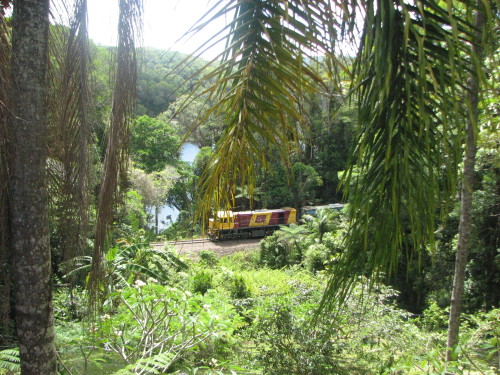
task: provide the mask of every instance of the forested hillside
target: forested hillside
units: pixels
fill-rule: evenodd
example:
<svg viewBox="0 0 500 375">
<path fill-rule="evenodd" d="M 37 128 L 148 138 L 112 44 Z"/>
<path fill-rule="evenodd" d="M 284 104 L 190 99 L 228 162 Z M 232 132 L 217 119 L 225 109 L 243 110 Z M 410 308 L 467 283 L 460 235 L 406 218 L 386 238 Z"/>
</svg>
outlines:
<svg viewBox="0 0 500 375">
<path fill-rule="evenodd" d="M 97 46 L 87 36 L 86 0 L 76 0 L 68 10 L 48 1 L 0 1 L 0 361 L 0 374 L 304 374 L 497 374 L 500 367 L 500 110 L 498 49 L 499 9 L 494 1 L 410 1 L 344 2 L 338 8 L 324 1 L 220 1 L 208 17 L 228 19 L 227 47 L 216 60 L 138 46 L 142 1 L 121 0 L 116 47 Z M 230 255 L 204 250 L 186 256 L 174 241 L 202 239 L 217 225 L 226 233 L 211 238 L 239 240 L 261 234 L 258 249 L 246 249 Z M 192 163 L 181 159 L 181 148 L 186 142 L 200 149 Z M 245 229 L 238 213 L 250 211 Z M 166 209 L 178 211 L 178 217 L 160 215 Z M 321 207 L 340 202 L 336 209 Z"/>
</svg>

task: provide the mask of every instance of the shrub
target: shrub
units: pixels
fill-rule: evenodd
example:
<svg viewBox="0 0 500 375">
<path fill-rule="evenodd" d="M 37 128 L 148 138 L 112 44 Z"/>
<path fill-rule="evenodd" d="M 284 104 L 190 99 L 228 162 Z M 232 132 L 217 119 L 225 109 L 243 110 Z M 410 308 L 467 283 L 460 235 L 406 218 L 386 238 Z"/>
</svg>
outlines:
<svg viewBox="0 0 500 375">
<path fill-rule="evenodd" d="M 69 321 L 77 319 L 81 319 L 88 314 L 86 296 L 86 292 L 79 287 L 74 288 L 72 287 L 60 287 L 53 293 L 53 306 L 55 319 Z"/>
<path fill-rule="evenodd" d="M 287 249 L 284 243 L 280 241 L 280 236 L 278 232 L 275 233 L 265 238 L 261 241 L 259 245 L 260 249 L 260 263 L 264 266 L 274 269 L 282 268 L 288 264 L 288 258 Z"/>
<path fill-rule="evenodd" d="M 115 294 L 115 298 L 120 300 L 117 310 L 102 317 L 96 333 L 105 348 L 119 354 L 127 365 L 127 373 L 149 373 L 154 370 L 158 373 L 171 372 L 172 368 L 179 360 L 194 357 L 207 361 L 211 358 L 199 358 L 204 349 L 211 348 L 208 352 L 210 356 L 217 353 L 214 345 L 230 345 L 228 338 L 243 324 L 239 316 L 227 301 L 209 293 L 204 296 L 196 295 L 175 288 L 137 282 L 135 287 L 126 288 L 121 292 Z M 220 348 L 221 356 L 228 350 Z"/>
<path fill-rule="evenodd" d="M 304 262 L 305 266 L 309 271 L 314 272 L 322 270 L 325 268 L 325 264 L 329 259 L 329 252 L 325 245 L 321 244 L 312 244 L 307 250 L 304 258 Z"/>
<path fill-rule="evenodd" d="M 367 286 L 355 288 L 351 296 L 342 307 L 331 310 L 324 310 L 317 317 L 315 324 L 311 325 L 311 319 L 317 310 L 322 297 L 321 288 L 295 280 L 289 293 L 267 298 L 261 305 L 256 305 L 253 310 L 253 323 L 247 330 L 252 340 L 256 343 L 257 361 L 263 368 L 263 374 L 302 374 L 306 375 L 341 374 L 368 374 L 383 373 L 407 353 L 421 353 L 425 351 L 429 342 L 427 333 L 420 331 L 411 321 L 408 313 L 393 306 L 395 293 L 391 290 L 383 287 L 367 292 Z"/>
<path fill-rule="evenodd" d="M 295 237 L 288 232 L 285 232 L 286 227 L 284 230 L 277 231 L 272 235 L 265 238 L 260 242 L 260 264 L 269 268 L 276 269 L 295 264 L 299 264 L 302 260 L 302 254 L 304 249 L 307 248 L 307 240 L 303 241 L 306 238 L 305 235 L 299 233 Z"/>
<path fill-rule="evenodd" d="M 201 250 L 199 254 L 200 260 L 201 262 L 210 267 L 214 267 L 217 265 L 218 261 L 217 255 L 213 251 L 209 250 Z"/>
<path fill-rule="evenodd" d="M 230 269 L 235 270 L 253 270 L 257 269 L 260 265 L 259 256 L 260 258 L 259 250 L 255 249 L 247 249 L 249 250 L 239 251 L 234 253 L 227 256 L 221 257 L 218 264 Z"/>
<path fill-rule="evenodd" d="M 257 348 L 259 361 L 263 368 L 263 374 L 274 374 L 278 375 L 299 374 L 310 375 L 319 374 L 339 374 L 339 357 L 342 341 L 333 339 L 339 332 L 334 320 L 330 321 L 324 320 L 313 329 L 309 325 L 309 317 L 312 316 L 313 310 L 305 311 L 300 311 L 304 306 L 299 306 L 293 298 L 283 297 L 275 300 L 262 311 L 258 313 L 258 317 L 254 321 L 251 332 L 252 337 L 258 343 Z"/>
<path fill-rule="evenodd" d="M 212 274 L 208 272 L 204 271 L 198 271 L 193 277 L 191 290 L 195 293 L 205 294 L 209 289 L 212 289 Z"/>
<path fill-rule="evenodd" d="M 242 299 L 249 298 L 251 297 L 251 293 L 249 288 L 246 283 L 245 280 L 242 276 L 237 275 L 233 277 L 229 286 L 230 295 L 232 299 Z"/>
<path fill-rule="evenodd" d="M 418 320 L 422 327 L 430 331 L 442 331 L 447 329 L 448 325 L 448 321 L 449 311 L 446 309 L 442 309 L 433 301 Z"/>
</svg>

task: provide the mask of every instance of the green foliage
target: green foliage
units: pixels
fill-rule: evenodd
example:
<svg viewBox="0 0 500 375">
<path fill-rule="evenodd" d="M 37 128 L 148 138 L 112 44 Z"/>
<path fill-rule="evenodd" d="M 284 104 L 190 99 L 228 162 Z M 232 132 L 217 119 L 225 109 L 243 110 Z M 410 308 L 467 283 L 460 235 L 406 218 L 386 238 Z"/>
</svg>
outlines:
<svg viewBox="0 0 500 375">
<path fill-rule="evenodd" d="M 204 294 L 210 289 L 212 289 L 213 286 L 212 281 L 212 274 L 209 272 L 201 270 L 202 271 L 199 271 L 193 276 L 191 284 L 191 289 L 193 293 Z"/>
<path fill-rule="evenodd" d="M 123 240 L 115 246 L 109 248 L 104 257 L 103 264 L 103 275 L 100 286 L 103 298 L 107 296 L 117 288 L 121 288 L 129 286 L 139 279 L 145 280 L 150 279 L 164 283 L 168 283 L 175 279 L 177 273 L 188 269 L 187 263 L 185 263 L 171 251 L 167 249 L 161 251 L 153 248 L 148 244 L 130 244 Z M 67 272 L 66 277 L 76 274 L 87 276 L 90 271 L 92 258 L 87 256 L 83 256 L 74 259 L 65 265 L 72 271 Z"/>
<path fill-rule="evenodd" d="M 179 155 L 180 139 L 175 135 L 174 131 L 168 124 L 157 119 L 146 116 L 141 116 L 135 120 L 132 130 L 132 138 L 130 147 L 131 157 L 138 167 L 149 173 L 163 170 L 168 164 L 172 164 L 178 160 Z"/>
<path fill-rule="evenodd" d="M 382 286 L 370 290 L 362 277 L 342 308 L 322 312 L 313 326 L 311 320 L 317 311 L 325 284 L 325 272 L 312 273 L 297 264 L 280 269 L 259 268 L 257 264 L 259 254 L 258 250 L 241 252 L 222 258 L 207 271 L 204 263 L 195 264 L 169 280 L 168 287 L 144 281 L 144 276 L 133 279 L 132 285 L 111 293 L 100 321 L 90 327 L 73 321 L 71 310 L 64 312 L 65 303 L 70 309 L 70 294 L 65 290 L 56 296 L 56 308 L 58 319 L 58 348 L 63 360 L 74 373 L 114 373 L 120 368 L 121 374 L 137 373 L 218 374 L 240 373 L 257 374 L 346 374 L 350 375 L 403 373 L 407 374 L 440 373 L 445 369 L 460 374 L 469 374 L 476 366 L 485 374 L 494 374 L 492 368 L 499 360 L 499 335 L 498 310 L 470 316 L 463 322 L 460 347 L 454 349 L 459 359 L 447 365 L 444 361 L 444 334 L 441 327 L 447 321 L 446 313 L 435 304 L 430 306 L 421 317 L 416 319 L 406 311 L 396 307 L 397 292 Z M 306 248 L 331 254 L 330 244 L 338 240 L 333 233 L 327 233 L 322 244 L 310 241 Z M 193 287 L 196 279 L 202 289 L 194 294 L 185 291 L 187 286 Z M 163 349 L 153 349 L 153 342 L 164 343 Z M 206 339 L 196 345 L 193 336 Z M 307 250 L 302 264 L 307 264 Z M 106 258 L 118 257 L 118 252 Z"/>
<path fill-rule="evenodd" d="M 226 267 L 236 271 L 241 271 L 246 270 L 246 271 L 258 269 L 259 265 L 259 250 L 253 249 L 247 250 L 239 251 L 227 256 L 225 256 L 219 259 L 219 265 L 222 267 Z"/>
<path fill-rule="evenodd" d="M 264 374 L 356 374 L 379 373 L 392 364 L 404 352 L 421 351 L 426 344 L 426 337 L 409 321 L 409 314 L 393 306 L 394 292 L 388 289 L 370 292 L 364 291 L 364 282 L 357 287 L 354 294 L 342 309 L 322 312 L 312 325 L 310 319 L 317 311 L 321 298 L 321 289 L 316 285 L 299 281 L 295 278 L 288 293 L 270 296 L 254 308 L 253 313 L 255 317 L 249 333 L 256 345 L 258 363 L 262 365 Z"/>
<path fill-rule="evenodd" d="M 187 140 L 197 145 L 201 148 L 209 147 L 211 149 L 221 137 L 223 121 L 221 114 L 211 113 L 207 115 L 205 111 L 214 104 L 214 99 L 205 93 L 198 96 L 199 92 L 191 92 L 190 95 L 182 95 L 178 97 L 176 101 L 171 104 L 166 112 L 162 113 L 159 117 L 161 119 L 169 119 L 177 134 L 182 138 L 188 135 Z"/>
<path fill-rule="evenodd" d="M 123 363 L 119 356 L 104 350 L 97 340 L 95 334 L 95 327 L 89 328 L 89 320 L 75 321 L 71 322 L 58 320 L 56 334 L 56 347 L 65 367 L 68 371 L 64 373 L 92 375 L 109 374 L 123 367 Z"/>
<path fill-rule="evenodd" d="M 193 213 L 186 211 L 180 211 L 179 215 L 176 221 L 170 225 L 166 229 L 161 232 L 161 237 L 166 240 L 171 240 L 190 239 L 199 237 L 202 233 L 202 225 L 199 223 L 193 223 Z"/>
<path fill-rule="evenodd" d="M 128 225 L 130 228 L 130 232 L 135 233 L 139 231 L 139 229 L 145 228 L 147 224 L 147 215 L 144 209 L 143 198 L 137 191 L 133 190 L 129 190 L 126 194 L 125 202 L 121 209 L 118 213 L 119 216 L 122 216 L 120 223 L 124 228 Z"/>
<path fill-rule="evenodd" d="M 193 167 L 187 162 L 179 162 L 176 166 L 176 172 L 178 176 L 173 187 L 169 193 L 167 199 L 167 203 L 180 211 L 193 212 L 193 203 L 196 197 L 196 188 L 197 178 L 193 171 Z"/>
<path fill-rule="evenodd" d="M 202 263 L 210 267 L 213 267 L 217 265 L 218 261 L 217 255 L 213 251 L 209 250 L 201 250 L 199 254 L 200 260 Z"/>
<path fill-rule="evenodd" d="M 329 88 L 325 96 L 318 93 L 314 95 L 309 103 L 309 116 L 311 124 L 305 135 L 308 141 L 305 147 L 303 159 L 304 157 L 306 164 L 312 165 L 321 177 L 323 184 L 317 191 L 317 196 L 321 201 L 326 203 L 342 201 L 345 197 L 339 187 L 339 181 L 338 172 L 346 168 L 350 152 L 356 136 L 357 114 L 353 105 L 340 103 L 339 99 L 342 95 L 337 88 Z"/>
<path fill-rule="evenodd" d="M 296 252 L 292 252 L 292 249 L 287 242 L 283 241 L 282 240 L 283 235 L 278 231 L 269 236 L 268 236 L 260 242 L 260 263 L 265 266 L 274 269 L 278 269 L 293 264 L 297 264 L 301 260 Z"/>
<path fill-rule="evenodd" d="M 316 374 L 339 373 L 339 342 L 334 340 L 336 327 L 317 326 L 313 334 L 308 328 L 306 316 L 300 315 L 290 307 L 291 301 L 287 299 L 276 300 L 276 305 L 270 306 L 255 322 L 253 327 L 254 337 L 259 343 L 258 349 L 261 354 L 261 362 L 264 369 L 263 374 L 275 374 L 279 375 L 292 374 Z"/>
<path fill-rule="evenodd" d="M 175 288 L 137 281 L 134 287 L 128 287 L 112 295 L 118 302 L 116 308 L 103 316 L 97 327 L 96 335 L 106 348 L 119 354 L 125 363 L 132 365 L 128 368 L 136 371 L 149 367 L 148 374 L 157 365 L 156 371 L 163 371 L 170 370 L 174 364 L 184 358 L 191 352 L 195 352 L 215 338 L 232 334 L 234 329 L 240 325 L 240 319 L 231 306 L 221 298 L 207 295 L 203 298 L 199 295 L 194 296 L 189 293 Z"/>
<path fill-rule="evenodd" d="M 230 297 L 233 299 L 243 299 L 250 298 L 251 296 L 251 292 L 249 288 L 246 283 L 245 279 L 240 275 L 234 275 L 232 278 L 228 287 L 230 293 Z"/>
<path fill-rule="evenodd" d="M 303 259 L 304 253 L 311 242 L 311 241 L 307 235 L 311 232 L 307 227 L 294 224 L 291 224 L 289 227 L 284 226 L 272 235 L 265 238 L 260 242 L 260 263 L 265 266 L 275 269 L 284 267 L 289 265 L 300 264 Z"/>
<path fill-rule="evenodd" d="M 322 186 L 323 182 L 319 174 L 312 166 L 297 162 L 292 167 L 293 184 L 291 188 L 293 196 L 294 207 L 300 208 L 309 200 L 313 200 L 315 197 L 315 192 L 318 187 Z"/>
<path fill-rule="evenodd" d="M 137 113 L 139 116 L 144 115 L 154 117 L 165 111 L 178 97 L 187 91 L 191 91 L 197 80 L 195 73 L 205 64 L 203 60 L 194 58 L 186 59 L 187 56 L 175 51 L 167 51 L 150 48 L 144 48 L 142 51 L 142 63 L 139 68 L 138 77 L 137 102 Z"/>
<path fill-rule="evenodd" d="M 330 260 L 330 253 L 327 247 L 323 244 L 313 244 L 309 246 L 305 253 L 304 264 L 309 271 L 314 272 L 322 270 L 325 268 L 325 264 Z"/>
<path fill-rule="evenodd" d="M 431 302 L 429 306 L 423 313 L 419 320 L 419 324 L 424 328 L 430 331 L 442 331 L 446 329 L 448 324 L 449 313 L 449 309 L 443 309 L 438 306 L 435 302 Z"/>
<path fill-rule="evenodd" d="M 55 319 L 61 321 L 71 321 L 83 319 L 88 313 L 86 300 L 87 296 L 86 292 L 81 286 L 75 287 L 70 284 L 59 286 L 53 294 L 53 310 Z"/>
<path fill-rule="evenodd" d="M 194 162 L 194 174 L 197 176 L 201 176 L 209 161 L 213 153 L 212 148 L 210 147 L 202 147 L 196 155 Z"/>
<path fill-rule="evenodd" d="M 497 213 L 500 202 L 500 175 L 498 167 L 498 145 L 490 144 L 496 140 L 491 133 L 480 138 L 479 143 L 481 147 L 478 151 L 475 174 L 473 200 L 472 224 L 467 270 L 467 279 L 465 283 L 464 306 L 464 311 L 471 313 L 480 309 L 488 310 L 500 304 L 500 266 L 498 262 L 498 238 L 500 238 L 500 227 L 498 226 Z M 437 251 L 433 254 L 432 263 L 423 270 L 426 280 L 426 286 L 430 291 L 430 299 L 435 300 L 440 307 L 448 304 L 451 297 L 449 287 L 453 279 L 453 274 L 457 236 L 459 224 L 460 203 L 457 201 L 452 204 L 453 209 L 443 221 L 437 233 L 438 247 Z"/>
<path fill-rule="evenodd" d="M 132 187 L 140 193 L 143 198 L 143 202 L 144 206 L 153 207 L 161 206 L 165 204 L 166 197 L 169 191 L 178 177 L 175 168 L 171 166 L 167 166 L 166 168 L 160 171 L 149 173 L 149 174 L 139 169 L 133 168 L 130 174 L 130 182 Z"/>
<path fill-rule="evenodd" d="M 267 170 L 261 170 L 261 176 L 259 176 L 258 185 L 262 191 L 262 195 L 261 199 L 263 207 L 282 207 L 293 206 L 293 197 L 290 188 L 290 181 L 287 175 L 287 170 L 281 161 L 273 159 L 269 164 Z"/>
<path fill-rule="evenodd" d="M 472 322 L 476 328 L 473 328 L 469 345 L 472 345 L 478 355 L 485 360 L 485 362 L 500 370 L 500 309 L 497 308 L 485 313 L 479 313 L 471 317 Z"/>
<path fill-rule="evenodd" d="M 20 364 L 19 349 L 8 349 L 0 351 L 0 374 L 5 375 L 13 375 L 20 374 Z"/>
</svg>

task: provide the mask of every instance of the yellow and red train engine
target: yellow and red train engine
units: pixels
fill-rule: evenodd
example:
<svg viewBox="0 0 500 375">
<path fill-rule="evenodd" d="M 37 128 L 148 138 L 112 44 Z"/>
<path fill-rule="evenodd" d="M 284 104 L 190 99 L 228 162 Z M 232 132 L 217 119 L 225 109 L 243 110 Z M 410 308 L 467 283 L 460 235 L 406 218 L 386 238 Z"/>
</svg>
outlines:
<svg viewBox="0 0 500 375">
<path fill-rule="evenodd" d="M 251 211 L 242 211 L 238 212 L 230 211 L 218 211 L 214 218 L 209 218 L 209 224 L 208 233 L 211 239 L 218 240 L 244 238 L 263 237 L 272 233 L 283 225 L 287 226 L 296 222 L 296 210 L 293 208 L 282 208 L 280 209 L 270 209 Z"/>
</svg>

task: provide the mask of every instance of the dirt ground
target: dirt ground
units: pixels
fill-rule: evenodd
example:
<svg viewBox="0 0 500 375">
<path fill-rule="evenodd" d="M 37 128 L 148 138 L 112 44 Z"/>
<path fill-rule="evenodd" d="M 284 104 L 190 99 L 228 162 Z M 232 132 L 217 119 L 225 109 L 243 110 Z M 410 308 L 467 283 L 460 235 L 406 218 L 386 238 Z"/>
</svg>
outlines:
<svg viewBox="0 0 500 375">
<path fill-rule="evenodd" d="M 210 250 L 214 252 L 219 256 L 229 255 L 235 252 L 249 249 L 258 248 L 261 239 L 244 239 L 242 240 L 233 240 L 214 242 L 192 242 L 194 243 L 185 242 L 179 243 L 175 245 L 175 249 L 182 255 L 190 257 L 196 257 L 201 250 Z M 162 248 L 163 246 L 159 244 L 153 245 L 158 248 Z"/>
</svg>

